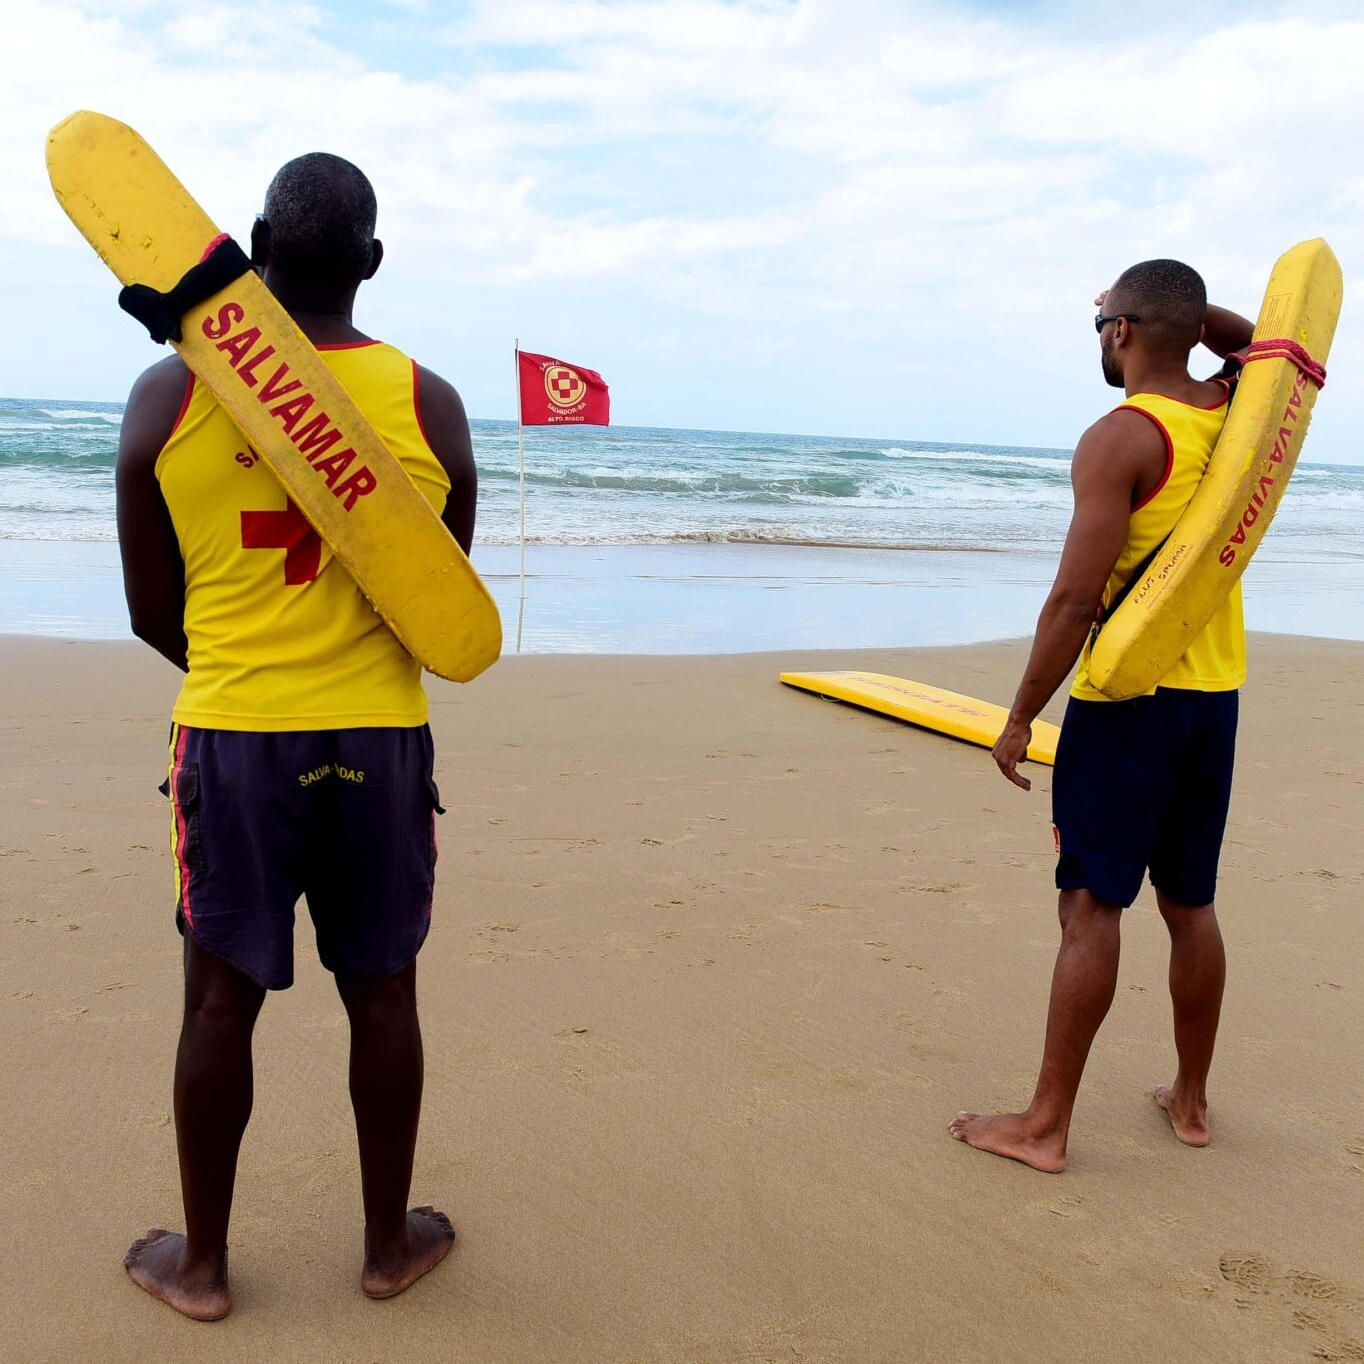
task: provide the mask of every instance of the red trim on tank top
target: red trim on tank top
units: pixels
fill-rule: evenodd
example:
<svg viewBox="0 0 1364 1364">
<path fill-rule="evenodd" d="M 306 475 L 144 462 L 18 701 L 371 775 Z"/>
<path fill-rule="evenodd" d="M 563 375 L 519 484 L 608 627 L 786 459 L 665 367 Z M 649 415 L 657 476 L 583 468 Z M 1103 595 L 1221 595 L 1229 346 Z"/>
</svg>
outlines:
<svg viewBox="0 0 1364 1364">
<path fill-rule="evenodd" d="M 184 395 L 178 412 L 168 437 L 174 436 L 182 423 L 188 411 L 194 391 L 195 379 L 194 371 L 190 370 L 188 374 Z"/>
<path fill-rule="evenodd" d="M 1207 411 L 1217 411 L 1229 401 L 1230 391 L 1230 385 L 1227 380 L 1220 378 L 1214 378 L 1210 381 L 1219 384 L 1223 387 L 1223 395 L 1217 402 L 1204 406 L 1200 406 L 1198 410 Z"/>
<path fill-rule="evenodd" d="M 1143 408 L 1132 404 L 1122 404 L 1114 410 L 1128 410 L 1139 413 L 1153 423 L 1160 431 L 1165 441 L 1167 452 L 1167 461 L 1165 471 L 1156 486 L 1132 508 L 1133 513 L 1145 507 L 1163 490 L 1172 474 L 1174 465 L 1174 447 L 1172 439 L 1166 427 L 1155 415 Z"/>
<path fill-rule="evenodd" d="M 376 339 L 364 339 L 366 340 L 338 343 L 317 344 L 314 348 L 319 352 L 357 349 L 382 344 Z"/>
</svg>

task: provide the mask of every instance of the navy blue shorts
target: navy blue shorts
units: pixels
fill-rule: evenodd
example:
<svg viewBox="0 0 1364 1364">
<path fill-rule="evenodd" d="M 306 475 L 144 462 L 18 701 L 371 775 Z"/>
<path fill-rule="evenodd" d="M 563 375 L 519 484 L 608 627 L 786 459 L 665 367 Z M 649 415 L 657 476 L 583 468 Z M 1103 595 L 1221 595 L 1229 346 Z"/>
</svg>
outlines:
<svg viewBox="0 0 1364 1364">
<path fill-rule="evenodd" d="M 430 926 L 436 855 L 434 816 L 441 811 L 433 774 L 433 744 L 427 726 L 271 733 L 197 729 L 172 725 L 170 774 L 163 791 L 171 797 L 178 928 L 266 989 L 284 989 L 292 985 L 294 908 L 301 895 L 307 900 L 322 964 L 334 973 L 367 979 L 389 976 L 415 959 Z"/>
<path fill-rule="evenodd" d="M 1102 902 L 1126 908 L 1135 900 L 1148 867 L 1153 886 L 1172 901 L 1194 907 L 1214 902 L 1221 846 L 1230 802 L 1239 700 L 1237 692 L 1208 692 L 1161 688 L 1153 695 L 1120 702 L 1069 700 L 1055 761 L 1052 799 L 1058 851 L 1056 885 L 1061 890 L 1086 889 Z"/>
</svg>

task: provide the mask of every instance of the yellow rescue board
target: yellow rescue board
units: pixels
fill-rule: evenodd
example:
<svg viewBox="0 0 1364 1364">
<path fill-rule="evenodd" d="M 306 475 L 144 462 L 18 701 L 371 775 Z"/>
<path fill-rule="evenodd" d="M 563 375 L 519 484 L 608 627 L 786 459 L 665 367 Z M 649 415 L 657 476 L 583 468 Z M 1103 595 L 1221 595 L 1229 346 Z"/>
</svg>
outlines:
<svg viewBox="0 0 1364 1364">
<path fill-rule="evenodd" d="M 1224 428 L 1199 487 L 1158 555 L 1099 633 L 1089 665 L 1090 680 L 1106 695 L 1118 701 L 1147 693 L 1178 660 L 1224 602 L 1261 541 L 1275 513 L 1302 448 L 1318 386 L 1289 358 L 1260 358 L 1247 363 Z M 1319 364 L 1325 365 L 1337 322 L 1344 285 L 1338 261 L 1324 240 L 1315 239 L 1290 248 L 1274 266 L 1254 333 L 1255 341 L 1285 340 L 1294 342 Z"/>
<path fill-rule="evenodd" d="M 879 673 L 852 671 L 833 671 L 810 673 L 788 672 L 780 674 L 780 681 L 790 686 L 889 716 L 975 744 L 991 748 L 1003 730 L 1009 711 L 1004 707 L 925 684 Z M 1033 724 L 1033 738 L 1027 754 L 1031 760 L 1049 765 L 1054 764 L 1060 728 L 1042 720 Z"/>
<path fill-rule="evenodd" d="M 501 620 L 491 595 L 443 523 L 309 342 L 253 271 L 184 315 L 178 353 L 224 407 L 399 640 L 429 670 L 450 680 L 469 681 L 495 662 L 501 650 Z M 52 186 L 64 210 L 120 281 L 169 292 L 220 235 L 214 224 L 145 141 L 132 128 L 97 113 L 78 112 L 54 128 L 47 142 L 47 165 Z M 302 445 L 356 452 L 334 487 L 310 464 Z M 294 401 L 308 394 L 313 400 L 290 434 L 263 397 L 283 387 Z M 257 372 L 240 345 L 225 351 L 217 341 L 258 328 L 249 353 L 263 362 Z"/>
</svg>

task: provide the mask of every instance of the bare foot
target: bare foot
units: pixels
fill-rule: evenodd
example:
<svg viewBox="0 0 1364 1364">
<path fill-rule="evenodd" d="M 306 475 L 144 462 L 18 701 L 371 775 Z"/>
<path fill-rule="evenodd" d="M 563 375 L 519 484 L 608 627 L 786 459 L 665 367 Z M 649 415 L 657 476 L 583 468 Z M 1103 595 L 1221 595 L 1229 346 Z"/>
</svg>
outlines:
<svg viewBox="0 0 1364 1364">
<path fill-rule="evenodd" d="M 957 1140 L 979 1149 L 1018 1161 L 1044 1173 L 1060 1173 L 1066 1168 L 1067 1156 L 1065 1140 L 1052 1134 L 1038 1134 L 1025 1114 L 982 1115 L 960 1111 L 949 1127 L 950 1134 Z"/>
<path fill-rule="evenodd" d="M 1154 1100 L 1167 1113 L 1174 1133 L 1181 1142 L 1192 1147 L 1205 1147 L 1210 1143 L 1211 1135 L 1207 1114 L 1206 1103 L 1191 1104 L 1177 1099 L 1171 1087 L 1161 1085 L 1154 1090 Z"/>
<path fill-rule="evenodd" d="M 186 1264 L 186 1237 L 160 1228 L 154 1228 L 133 1243 L 124 1258 L 124 1266 L 134 1283 L 184 1315 L 198 1321 L 215 1321 L 227 1316 L 231 1305 L 224 1264 L 220 1266 L 190 1266 Z"/>
<path fill-rule="evenodd" d="M 402 1292 L 437 1265 L 449 1252 L 455 1240 L 455 1232 L 447 1216 L 427 1204 L 408 1212 L 402 1244 L 384 1249 L 368 1247 L 362 1275 L 362 1289 L 370 1298 L 381 1299 L 392 1297 Z"/>
</svg>

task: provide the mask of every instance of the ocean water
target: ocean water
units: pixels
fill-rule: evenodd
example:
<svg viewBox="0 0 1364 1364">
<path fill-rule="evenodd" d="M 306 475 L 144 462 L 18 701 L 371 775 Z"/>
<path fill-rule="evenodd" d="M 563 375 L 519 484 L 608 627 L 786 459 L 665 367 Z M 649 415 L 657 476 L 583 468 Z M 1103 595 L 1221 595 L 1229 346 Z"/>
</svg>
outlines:
<svg viewBox="0 0 1364 1364">
<path fill-rule="evenodd" d="M 518 448 L 514 423 L 474 421 L 481 498 L 474 560 L 489 578 L 513 636 L 530 649 L 658 652 L 956 642 L 1028 633 L 1055 566 L 1070 511 L 1067 451 L 881 440 L 626 428 L 533 429 L 526 432 L 528 578 L 523 598 L 518 577 Z M 127 634 L 118 584 L 113 505 L 113 462 L 121 409 L 118 404 L 0 400 L 0 630 L 108 637 Z M 1247 577 L 1248 617 L 1257 628 L 1364 638 L 1364 467 L 1301 463 L 1275 524 Z"/>
</svg>

